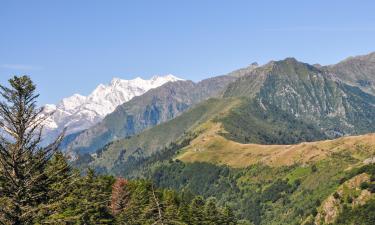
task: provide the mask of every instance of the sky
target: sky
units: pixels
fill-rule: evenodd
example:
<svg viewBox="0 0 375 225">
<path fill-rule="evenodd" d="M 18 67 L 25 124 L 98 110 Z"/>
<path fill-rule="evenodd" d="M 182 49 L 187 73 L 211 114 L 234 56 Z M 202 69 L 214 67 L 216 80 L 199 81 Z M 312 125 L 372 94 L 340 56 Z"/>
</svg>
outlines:
<svg viewBox="0 0 375 225">
<path fill-rule="evenodd" d="M 59 1 L 43 0 L 0 0 L 0 83 L 5 84 L 12 75 L 29 75 L 37 85 L 40 95 L 39 104 L 56 103 L 61 99 L 76 93 L 87 95 L 100 83 L 109 83 L 113 77 L 131 79 L 138 76 L 149 78 L 154 75 L 173 74 L 182 78 L 197 81 L 210 77 L 224 74 L 255 62 L 262 64 L 291 56 L 308 63 L 333 64 L 349 56 L 365 54 L 375 51 L 375 0 L 318 0 L 312 1 L 290 0 L 268 0 L 256 1 L 231 0 L 124 0 L 120 1 L 70 0 Z"/>
</svg>

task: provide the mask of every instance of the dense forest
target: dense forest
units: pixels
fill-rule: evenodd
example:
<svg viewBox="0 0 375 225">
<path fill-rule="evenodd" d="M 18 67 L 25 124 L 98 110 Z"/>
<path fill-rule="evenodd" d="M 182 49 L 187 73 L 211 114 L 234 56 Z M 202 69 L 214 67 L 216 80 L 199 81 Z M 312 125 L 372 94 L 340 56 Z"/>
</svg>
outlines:
<svg viewBox="0 0 375 225">
<path fill-rule="evenodd" d="M 206 163 L 194 163 L 188 164 L 180 162 L 167 162 L 163 165 L 155 167 L 148 176 L 160 187 L 178 190 L 190 190 L 193 194 L 208 197 L 215 197 L 220 204 L 227 204 L 232 208 L 238 217 L 243 218 L 254 224 L 303 224 L 311 224 L 306 222 L 306 218 L 315 218 L 321 205 L 329 195 L 341 185 L 356 176 L 365 173 L 370 175 L 370 182 L 361 183 L 361 189 L 367 189 L 370 193 L 375 193 L 375 165 L 371 164 L 347 171 L 342 170 L 352 163 L 352 158 L 342 159 L 343 155 L 337 155 L 332 159 L 305 167 L 301 167 L 297 165 L 274 168 L 259 164 L 254 165 L 244 169 L 233 169 L 223 166 L 218 166 Z M 357 193 L 352 196 L 346 196 L 342 198 L 344 209 L 340 214 L 337 220 L 337 224 L 353 224 L 349 222 L 343 223 L 341 221 L 355 221 L 361 218 L 362 224 L 373 224 L 375 216 L 371 211 L 374 206 L 374 201 L 369 201 L 359 209 L 350 207 L 347 199 L 359 197 Z M 355 214 L 360 210 L 365 210 L 367 214 Z"/>
<path fill-rule="evenodd" d="M 54 142 L 47 146 L 41 146 L 43 122 L 48 116 L 41 115 L 42 109 L 37 107 L 36 102 L 39 95 L 35 93 L 36 87 L 28 76 L 14 77 L 9 80 L 10 86 L 0 86 L 2 99 L 0 106 L 0 114 L 2 135 L 0 141 L 0 223 L 13 225 L 28 224 L 250 224 L 245 220 L 238 220 L 232 209 L 227 205 L 219 204 L 214 197 L 205 198 L 188 191 L 174 191 L 170 189 L 160 188 L 149 180 L 128 180 L 111 176 L 99 175 L 90 169 L 80 171 L 71 167 L 65 157 L 58 149 L 64 134 L 63 132 Z"/>
<path fill-rule="evenodd" d="M 305 165 L 296 164 L 290 166 L 272 167 L 262 164 L 257 164 L 244 168 L 233 168 L 226 166 L 200 162 L 188 163 L 172 158 L 185 146 L 189 144 L 189 138 L 177 143 L 173 143 L 161 151 L 146 157 L 132 158 L 125 162 L 117 164 L 115 168 L 116 174 L 123 177 L 136 178 L 140 177 L 152 181 L 157 187 L 187 192 L 191 194 L 210 198 L 214 197 L 221 206 L 230 206 L 237 218 L 244 219 L 255 225 L 268 224 L 312 224 L 322 207 L 325 200 L 341 186 L 350 180 L 362 174 L 368 174 L 370 177 L 369 181 L 360 183 L 359 189 L 366 190 L 370 193 L 375 193 L 375 164 L 364 165 L 350 153 L 345 151 L 333 154 L 329 158 Z M 359 208 L 351 207 L 351 203 L 359 196 L 360 190 L 348 190 L 349 194 L 339 197 L 342 210 L 338 215 L 336 224 L 353 224 L 353 221 L 362 221 L 361 224 L 373 224 L 375 217 L 371 210 L 374 206 L 374 201 L 368 201 Z M 361 152 L 370 151 L 371 146 L 363 145 L 356 145 L 356 151 Z M 361 210 L 366 213 L 355 213 Z"/>
</svg>

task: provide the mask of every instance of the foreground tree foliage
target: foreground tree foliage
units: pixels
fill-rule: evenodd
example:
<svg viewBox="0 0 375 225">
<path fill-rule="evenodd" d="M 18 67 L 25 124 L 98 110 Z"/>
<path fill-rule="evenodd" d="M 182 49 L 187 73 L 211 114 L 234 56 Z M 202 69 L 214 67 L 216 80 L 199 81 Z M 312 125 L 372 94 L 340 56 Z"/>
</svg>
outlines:
<svg viewBox="0 0 375 225">
<path fill-rule="evenodd" d="M 38 96 L 35 92 L 35 86 L 27 76 L 15 77 L 9 80 L 11 87 L 0 86 L 0 91 L 3 101 L 0 102 L 0 125 L 2 132 L 6 134 L 0 138 L 0 203 L 2 206 L 0 209 L 0 221 L 4 224 L 31 224 L 41 210 L 41 206 L 45 207 L 49 207 L 50 200 L 57 196 L 52 188 L 58 177 L 64 170 L 48 173 L 47 167 L 52 156 L 57 152 L 58 146 L 63 136 L 61 134 L 53 143 L 46 147 L 40 147 L 42 127 L 42 123 L 45 117 L 40 114 L 42 109 L 37 107 L 35 101 Z M 61 191 L 58 196 L 65 194 Z M 64 183 L 64 179 L 58 181 Z"/>
<path fill-rule="evenodd" d="M 112 198 L 112 210 L 116 211 L 115 223 L 118 224 L 140 225 L 145 224 L 189 224 L 194 225 L 207 224 L 220 224 L 227 225 L 232 224 L 234 225 L 239 223 L 233 214 L 231 209 L 227 207 L 219 207 L 214 198 L 206 200 L 200 196 L 196 196 L 192 199 L 188 198 L 184 198 L 184 193 L 179 193 L 170 190 L 156 189 L 151 182 L 144 180 L 126 181 L 118 180 L 113 187 L 113 191 L 112 196 L 118 196 L 123 199 L 116 199 Z M 120 182 L 122 187 L 119 192 L 119 186 Z"/>
<path fill-rule="evenodd" d="M 51 144 L 45 147 L 41 147 L 43 122 L 47 117 L 41 114 L 42 110 L 36 106 L 36 100 L 38 96 L 35 92 L 35 86 L 28 76 L 10 78 L 10 87 L 0 86 L 0 93 L 2 97 L 0 104 L 0 125 L 1 129 L 0 146 L 0 224 L 18 225 L 23 224 L 127 224 L 131 225 L 156 224 L 190 224 L 194 225 L 203 224 L 249 224 L 243 221 L 237 221 L 231 209 L 227 207 L 220 207 L 214 198 L 206 200 L 200 196 L 194 196 L 188 193 L 156 188 L 152 182 L 145 180 L 127 180 L 110 176 L 98 176 L 93 170 L 89 169 L 82 176 L 82 171 L 78 171 L 71 168 L 62 153 L 58 151 L 59 145 L 63 137 L 63 133 Z"/>
</svg>

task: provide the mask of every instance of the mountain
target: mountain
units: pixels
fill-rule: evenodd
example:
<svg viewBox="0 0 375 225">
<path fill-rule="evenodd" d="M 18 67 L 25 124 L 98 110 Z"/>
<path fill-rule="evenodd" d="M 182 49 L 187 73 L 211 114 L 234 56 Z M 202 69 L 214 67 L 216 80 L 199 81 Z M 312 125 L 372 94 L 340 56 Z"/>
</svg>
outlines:
<svg viewBox="0 0 375 225">
<path fill-rule="evenodd" d="M 164 76 L 155 76 L 148 80 L 143 79 L 138 77 L 132 80 L 124 80 L 117 78 L 113 78 L 110 84 L 106 85 L 102 84 L 98 85 L 96 89 L 88 96 L 83 96 L 78 94 L 62 99 L 58 105 L 54 105 L 48 104 L 45 106 L 44 113 L 49 113 L 54 112 L 48 119 L 45 124 L 45 128 L 46 132 L 45 136 L 51 138 L 61 132 L 64 127 L 68 127 L 66 133 L 69 134 L 81 131 L 90 127 L 99 122 L 108 114 L 114 111 L 117 106 L 132 99 L 132 98 L 143 94 L 149 90 L 160 86 L 166 83 L 183 80 L 172 75 L 168 75 Z"/>
<path fill-rule="evenodd" d="M 355 57 L 350 57 L 337 64 L 324 67 L 323 69 L 335 74 L 341 79 L 347 82 L 352 85 L 359 86 L 363 90 L 371 94 L 375 94 L 375 52 L 369 54 Z"/>
<path fill-rule="evenodd" d="M 229 86 L 224 94 L 224 97 L 242 97 L 251 98 L 255 100 L 232 112 L 231 120 L 225 120 L 224 126 L 228 132 L 232 134 L 232 138 L 242 142 L 246 142 L 246 134 L 253 134 L 250 120 L 245 123 L 235 122 L 242 117 L 245 121 L 250 118 L 247 113 L 249 106 L 255 104 L 260 106 L 265 112 L 271 112 L 274 110 L 279 110 L 296 119 L 315 126 L 319 128 L 328 137 L 332 138 L 347 135 L 358 134 L 372 132 L 375 127 L 375 96 L 362 91 L 357 87 L 349 85 L 339 79 L 339 75 L 336 75 L 317 68 L 308 64 L 299 62 L 293 58 L 287 58 L 287 59 L 275 62 L 271 62 L 265 66 L 257 68 L 247 76 L 240 78 Z M 230 123 L 236 123 L 241 126 L 236 125 Z"/>
<path fill-rule="evenodd" d="M 226 142 L 218 140 L 232 141 L 239 144 L 243 143 L 264 144 L 294 144 L 306 141 L 313 141 L 366 133 L 375 132 L 375 96 L 362 91 L 357 87 L 351 86 L 342 81 L 332 74 L 308 64 L 299 62 L 291 57 L 284 60 L 269 63 L 251 70 L 245 75 L 228 84 L 221 96 L 204 101 L 188 110 L 170 121 L 146 130 L 136 135 L 123 139 L 119 139 L 107 145 L 96 154 L 89 157 L 90 164 L 105 171 L 122 175 L 126 175 L 144 167 L 144 162 L 149 160 L 155 154 L 161 154 L 172 146 L 174 153 L 184 148 L 194 149 L 198 151 L 205 146 L 203 142 L 210 145 L 206 148 L 219 149 Z M 194 148 L 194 143 L 198 143 L 199 139 L 204 141 Z M 178 149 L 174 148 L 178 144 Z M 133 168 L 128 167 L 133 164 Z"/>
<path fill-rule="evenodd" d="M 114 140 L 132 136 L 146 129 L 167 121 L 172 119 L 179 115 L 190 107 L 204 100 L 221 94 L 225 87 L 236 79 L 234 76 L 220 76 L 208 79 L 196 83 L 189 81 L 183 81 L 171 82 L 151 90 L 140 96 L 135 97 L 131 100 L 117 107 L 115 111 L 106 116 L 101 122 L 90 128 L 75 135 L 65 146 L 66 150 L 70 153 L 82 153 L 93 152 L 108 143 Z"/>
<path fill-rule="evenodd" d="M 374 137 L 375 127 L 375 96 L 361 87 L 342 78 L 340 73 L 330 71 L 325 67 L 303 63 L 293 58 L 277 61 L 272 61 L 265 65 L 239 70 L 230 76 L 232 80 L 212 97 L 193 104 L 169 119 L 110 142 L 95 152 L 83 150 L 73 164 L 79 168 L 92 167 L 100 172 L 131 178 L 144 178 L 152 180 L 157 187 L 181 191 L 189 195 L 199 195 L 216 198 L 220 205 L 227 205 L 234 209 L 235 215 L 256 225 L 283 224 L 357 224 L 372 224 L 375 217 L 373 210 L 375 206 L 375 141 Z M 128 112 L 150 93 L 181 82 L 167 84 L 152 90 L 118 107 L 119 110 Z M 114 124 L 134 124 L 126 122 L 129 114 L 114 113 L 107 115 Z M 157 113 L 144 113 L 147 104 L 140 107 L 142 115 L 161 115 Z M 195 95 L 194 87 L 180 96 Z M 120 128 L 121 132 L 132 130 L 128 125 L 126 129 Z M 155 110 L 160 113 L 165 116 L 165 110 Z M 136 121 L 150 121 L 141 118 Z M 95 137 L 96 130 L 91 135 Z"/>
</svg>

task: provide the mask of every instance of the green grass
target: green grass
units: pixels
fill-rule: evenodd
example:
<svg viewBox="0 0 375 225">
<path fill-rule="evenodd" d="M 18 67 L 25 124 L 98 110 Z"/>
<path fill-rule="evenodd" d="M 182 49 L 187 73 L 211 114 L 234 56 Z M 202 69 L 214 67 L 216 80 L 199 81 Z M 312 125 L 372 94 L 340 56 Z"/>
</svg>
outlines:
<svg viewBox="0 0 375 225">
<path fill-rule="evenodd" d="M 100 157 L 90 165 L 98 167 L 103 167 L 109 170 L 114 166 L 116 162 L 122 161 L 126 161 L 129 156 L 137 157 L 142 156 L 148 156 L 155 152 L 159 151 L 169 144 L 177 141 L 180 139 L 191 130 L 206 121 L 215 116 L 219 113 L 237 103 L 237 100 L 232 98 L 222 99 L 216 99 L 212 98 L 189 110 L 183 114 L 172 120 L 149 129 L 139 134 L 129 138 L 115 141 L 104 148 Z"/>
<path fill-rule="evenodd" d="M 299 179 L 299 180 L 304 178 L 311 174 L 311 168 L 310 166 L 306 166 L 304 167 L 298 167 L 294 170 L 289 173 L 286 177 L 289 181 L 291 183 L 292 183 Z"/>
</svg>

